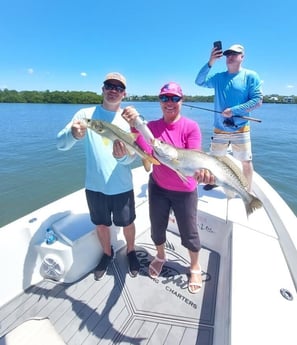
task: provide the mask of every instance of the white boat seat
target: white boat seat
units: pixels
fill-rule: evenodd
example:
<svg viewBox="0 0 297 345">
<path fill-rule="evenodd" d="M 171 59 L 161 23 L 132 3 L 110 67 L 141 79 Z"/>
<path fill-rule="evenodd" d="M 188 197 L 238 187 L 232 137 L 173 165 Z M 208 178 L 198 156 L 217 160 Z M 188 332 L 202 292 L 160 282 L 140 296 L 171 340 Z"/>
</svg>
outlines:
<svg viewBox="0 0 297 345">
<path fill-rule="evenodd" d="M 73 245 L 75 241 L 83 237 L 95 229 L 95 225 L 91 222 L 90 217 L 88 213 L 76 214 L 72 214 L 72 213 L 62 218 L 52 224 L 52 227 L 56 234 L 64 240 L 68 245 Z"/>
<path fill-rule="evenodd" d="M 30 319 L 24 322 L 0 338 L 0 345 L 61 345 L 65 345 L 65 343 L 60 336 L 56 331 L 54 327 L 48 318 L 37 318 L 33 319 Z"/>
</svg>

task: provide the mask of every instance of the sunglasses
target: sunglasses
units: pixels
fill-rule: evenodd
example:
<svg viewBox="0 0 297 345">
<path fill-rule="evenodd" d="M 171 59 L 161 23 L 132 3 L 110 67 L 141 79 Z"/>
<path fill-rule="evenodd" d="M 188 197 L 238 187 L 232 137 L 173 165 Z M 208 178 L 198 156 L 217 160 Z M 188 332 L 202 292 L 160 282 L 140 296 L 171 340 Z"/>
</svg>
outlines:
<svg viewBox="0 0 297 345">
<path fill-rule="evenodd" d="M 234 52 L 230 52 L 230 53 L 225 54 L 226 57 L 233 56 L 241 55 L 241 53 Z"/>
<path fill-rule="evenodd" d="M 178 103 L 182 98 L 182 97 L 174 95 L 175 96 L 161 95 L 160 94 L 159 98 L 161 101 L 162 102 L 166 102 L 171 101 L 175 103 Z"/>
<path fill-rule="evenodd" d="M 112 83 L 104 83 L 104 86 L 106 90 L 114 90 L 118 92 L 122 92 L 121 93 L 125 91 L 125 88 L 123 86 L 111 84 Z"/>
</svg>

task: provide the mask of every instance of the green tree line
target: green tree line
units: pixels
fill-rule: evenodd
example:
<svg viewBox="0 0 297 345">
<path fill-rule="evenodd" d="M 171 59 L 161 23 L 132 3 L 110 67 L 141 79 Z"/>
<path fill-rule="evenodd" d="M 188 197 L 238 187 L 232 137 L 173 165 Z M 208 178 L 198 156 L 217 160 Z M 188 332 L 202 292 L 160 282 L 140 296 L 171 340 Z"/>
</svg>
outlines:
<svg viewBox="0 0 297 345">
<path fill-rule="evenodd" d="M 96 92 L 82 91 L 25 91 L 18 91 L 5 89 L 0 91 L 0 102 L 3 103 L 55 103 L 62 104 L 66 103 L 73 104 L 96 104 L 102 102 L 102 96 L 95 93 Z"/>
<path fill-rule="evenodd" d="M 20 91 L 4 89 L 0 91 L 0 103 L 47 103 L 70 104 L 98 104 L 102 103 L 102 96 L 94 92 L 86 91 L 48 91 L 50 90 L 42 91 Z M 297 103 L 297 96 L 266 95 L 263 100 L 264 103 Z M 145 95 L 141 96 L 131 95 L 125 98 L 126 101 L 134 101 L 132 102 L 142 101 L 153 102 L 158 101 L 158 95 Z M 214 98 L 214 95 L 206 96 L 190 96 L 184 95 L 184 102 L 213 102 Z"/>
</svg>

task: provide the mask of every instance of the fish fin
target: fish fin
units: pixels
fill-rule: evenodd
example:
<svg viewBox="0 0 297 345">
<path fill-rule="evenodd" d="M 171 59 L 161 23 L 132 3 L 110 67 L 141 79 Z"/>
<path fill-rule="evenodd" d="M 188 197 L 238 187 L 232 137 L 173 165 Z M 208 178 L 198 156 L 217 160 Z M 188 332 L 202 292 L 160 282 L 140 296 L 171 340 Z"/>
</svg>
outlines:
<svg viewBox="0 0 297 345">
<path fill-rule="evenodd" d="M 142 159 L 142 163 L 146 172 L 148 172 L 152 169 L 151 168 L 152 163 L 147 159 Z"/>
<path fill-rule="evenodd" d="M 227 165 L 237 176 L 244 187 L 247 188 L 248 186 L 248 182 L 244 175 L 243 174 L 242 170 L 227 156 L 215 156 L 217 159 Z"/>
<path fill-rule="evenodd" d="M 255 196 L 254 195 L 249 193 L 250 197 L 251 197 L 251 201 L 249 203 L 245 203 L 245 205 L 246 211 L 248 216 L 252 213 L 257 209 L 261 208 L 263 205 L 260 199 L 259 199 Z"/>
<path fill-rule="evenodd" d="M 161 164 L 156 158 L 151 155 L 150 155 L 143 151 L 141 157 L 142 157 L 142 161 L 146 160 L 146 161 L 150 162 L 150 163 L 155 165 L 159 165 Z M 129 156 L 132 156 L 137 153 L 132 149 L 129 149 L 126 145 L 126 149 Z"/>
<path fill-rule="evenodd" d="M 161 164 L 156 158 L 151 155 L 148 154 L 144 152 L 143 154 L 144 156 L 143 160 L 144 159 L 145 159 L 149 161 L 151 163 L 155 165 L 159 165 Z"/>
</svg>

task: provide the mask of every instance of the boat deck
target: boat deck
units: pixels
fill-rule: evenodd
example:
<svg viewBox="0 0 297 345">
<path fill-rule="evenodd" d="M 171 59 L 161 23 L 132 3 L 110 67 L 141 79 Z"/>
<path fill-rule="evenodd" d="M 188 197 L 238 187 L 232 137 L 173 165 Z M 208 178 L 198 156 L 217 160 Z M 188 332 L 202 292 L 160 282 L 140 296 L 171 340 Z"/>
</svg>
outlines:
<svg viewBox="0 0 297 345">
<path fill-rule="evenodd" d="M 151 242 L 149 229 L 137 238 L 136 244 L 137 255 L 141 264 L 140 274 L 135 278 L 130 277 L 127 270 L 126 247 L 119 249 L 116 253 L 115 258 L 106 275 L 101 281 L 95 281 L 91 272 L 75 283 L 66 284 L 45 280 L 30 288 L 24 293 L 0 309 L 0 337 L 26 320 L 38 317 L 47 317 L 67 345 L 81 344 L 159 344 L 212 345 L 213 341 L 217 287 L 220 263 L 220 257 L 218 253 L 211 251 L 207 248 L 202 248 L 200 255 L 200 261 L 202 265 L 204 283 L 200 292 L 194 295 L 188 292 L 187 288 L 189 260 L 187 251 L 180 244 L 180 237 L 173 232 L 168 231 L 166 250 L 168 262 L 163 267 L 162 275 L 157 279 L 151 279 L 148 275 L 148 266 L 155 253 L 155 249 Z"/>
<path fill-rule="evenodd" d="M 296 254 L 296 218 L 278 194 L 255 172 L 253 189 L 265 205 L 247 218 L 241 198 L 234 198 L 228 202 L 221 187 L 206 192 L 199 184 L 198 225 L 202 248 L 198 257 L 203 273 L 203 287 L 196 296 L 187 291 L 189 260 L 187 251 L 181 244 L 174 215 L 170 215 L 167 234 L 166 250 L 167 260 L 160 277 L 152 280 L 148 275 L 148 266 L 156 252 L 150 237 L 147 197 L 146 177 L 144 170 L 139 169 L 135 180 L 136 212 L 136 251 L 141 264 L 140 274 L 134 279 L 128 275 L 125 241 L 121 229 L 114 229 L 112 240 L 115 251 L 115 258 L 103 280 L 94 281 L 92 271 L 81 277 L 80 273 L 91 271 L 96 260 L 86 267 L 86 256 L 92 258 L 92 250 L 100 256 L 93 236 L 89 235 L 95 229 L 84 219 L 88 211 L 83 190 L 78 191 L 43 208 L 5 229 L 1 250 L 3 258 L 1 293 L 2 305 L 0 309 L 0 345 L 20 345 L 20 341 L 10 342 L 2 337 L 19 325 L 25 326 L 27 320 L 48 318 L 54 331 L 44 333 L 41 341 L 27 345 L 49 344 L 49 334 L 57 333 L 66 345 L 117 344 L 157 344 L 215 345 L 281 344 L 286 333 L 287 344 L 295 345 L 296 341 Z M 29 288 L 22 294 L 10 301 L 34 277 L 36 283 L 41 276 L 32 273 L 39 270 L 41 262 L 36 253 L 30 251 L 43 240 L 43 235 L 48 223 L 58 225 L 67 232 L 67 223 L 73 231 L 89 226 L 91 232 L 73 241 L 73 266 L 69 269 L 76 278 L 63 283 L 45 280 Z M 38 219 L 28 227 L 28 219 Z M 27 247 L 23 245 L 29 236 Z M 277 313 L 271 312 L 271 305 Z M 27 257 L 31 253 L 31 262 Z"/>
</svg>

